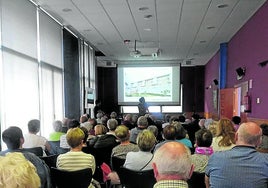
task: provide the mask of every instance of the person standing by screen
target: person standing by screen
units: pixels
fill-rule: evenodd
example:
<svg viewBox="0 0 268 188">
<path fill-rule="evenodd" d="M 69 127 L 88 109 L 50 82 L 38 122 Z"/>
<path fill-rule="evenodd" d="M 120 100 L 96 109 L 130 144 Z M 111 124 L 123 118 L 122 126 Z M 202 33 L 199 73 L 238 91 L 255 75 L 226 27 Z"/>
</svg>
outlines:
<svg viewBox="0 0 268 188">
<path fill-rule="evenodd" d="M 142 96 L 139 100 L 138 108 L 139 112 L 139 116 L 143 116 L 147 113 L 149 113 L 148 106 L 149 105 L 145 102 L 145 98 L 143 97 Z"/>
</svg>

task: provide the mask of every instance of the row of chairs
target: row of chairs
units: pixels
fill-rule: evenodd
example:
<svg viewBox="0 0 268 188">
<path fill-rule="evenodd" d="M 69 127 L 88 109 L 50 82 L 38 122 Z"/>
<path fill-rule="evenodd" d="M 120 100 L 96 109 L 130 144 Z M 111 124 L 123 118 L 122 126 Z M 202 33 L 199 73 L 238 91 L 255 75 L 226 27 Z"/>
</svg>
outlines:
<svg viewBox="0 0 268 188">
<path fill-rule="evenodd" d="M 51 145 L 51 149 L 48 153 L 48 151 L 45 151 L 48 156 L 51 155 L 56 155 L 68 152 L 70 149 L 61 148 L 60 146 L 60 142 L 58 141 L 49 141 L 50 147 Z M 42 148 L 43 147 L 35 147 L 31 148 L 23 148 L 23 150 L 29 152 L 33 153 L 38 156 L 43 156 L 44 152 Z"/>
<path fill-rule="evenodd" d="M 116 171 L 118 174 L 122 185 L 126 188 L 131 188 L 148 187 L 153 187 L 156 181 L 154 175 L 153 170 L 139 171 L 130 170 L 123 167 L 122 167 L 125 161 L 124 159 L 121 159 L 117 157 L 112 157 L 111 160 L 111 164 L 112 170 Z M 191 178 L 187 181 L 189 188 L 204 188 L 206 187 L 204 181 L 205 177 L 205 173 L 203 173 L 193 172 Z"/>
<path fill-rule="evenodd" d="M 40 156 L 40 158 L 51 168 L 51 176 L 53 185 L 58 188 L 65 187 L 74 187 L 71 185 L 75 184 L 74 188 L 75 187 L 81 188 L 86 187 L 89 185 L 93 175 L 90 168 L 91 173 L 86 169 L 78 171 L 72 172 L 61 170 L 56 168 L 56 164 L 57 158 L 59 154 L 55 155 L 45 156 L 46 157 Z M 137 188 L 148 187 L 148 188 L 152 187 L 156 182 L 154 175 L 153 170 L 139 171 L 130 170 L 123 167 L 125 159 L 121 159 L 117 157 L 112 157 L 110 166 L 112 170 L 117 172 L 120 179 L 120 184 L 121 182 L 122 187 L 129 188 Z M 204 179 L 205 173 L 200 173 L 194 172 L 192 176 L 188 181 L 189 188 L 205 188 Z M 42 148 L 38 150 L 39 149 L 34 149 L 26 149 L 29 151 L 37 154 L 37 155 L 41 155 L 42 151 Z M 107 184 L 106 183 L 106 187 L 111 185 Z M 39 154 L 37 152 L 35 151 L 39 151 Z"/>
<path fill-rule="evenodd" d="M 120 180 L 120 184 L 125 188 L 153 188 L 153 186 L 156 182 L 154 175 L 153 170 L 137 171 L 128 169 L 123 167 L 122 165 L 119 167 L 115 167 L 115 164 L 122 164 L 123 160 L 119 159 L 119 160 L 113 157 L 113 170 L 116 170 L 119 176 Z M 85 169 L 77 171 L 70 172 L 70 171 L 61 170 L 56 168 L 55 163 L 51 168 L 51 175 L 52 183 L 55 188 L 71 188 L 75 187 L 80 188 L 87 188 L 92 180 L 92 173 L 91 169 Z M 198 173 L 194 172 L 192 178 L 188 182 L 189 188 L 201 188 L 205 187 L 204 180 L 204 173 Z M 43 160 L 50 158 L 50 160 L 44 160 L 49 166 L 53 163 L 50 161 L 56 161 L 56 156 L 51 156 L 47 157 L 43 157 Z"/>
</svg>

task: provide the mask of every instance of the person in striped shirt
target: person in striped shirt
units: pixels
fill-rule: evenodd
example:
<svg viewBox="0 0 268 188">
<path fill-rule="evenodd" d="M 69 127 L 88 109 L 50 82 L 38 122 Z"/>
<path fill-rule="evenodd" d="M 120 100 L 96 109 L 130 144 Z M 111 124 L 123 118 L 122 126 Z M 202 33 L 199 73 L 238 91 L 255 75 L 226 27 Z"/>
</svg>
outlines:
<svg viewBox="0 0 268 188">
<path fill-rule="evenodd" d="M 94 173 L 96 168 L 95 159 L 93 155 L 82 152 L 83 142 L 85 135 L 83 131 L 79 128 L 78 127 L 70 129 L 69 129 L 66 135 L 67 142 L 71 148 L 69 152 L 62 154 L 59 155 L 57 159 L 57 168 L 69 171 L 75 171 L 87 168 L 91 168 L 94 175 Z M 93 183 L 91 183 L 90 188 L 94 187 Z"/>
</svg>

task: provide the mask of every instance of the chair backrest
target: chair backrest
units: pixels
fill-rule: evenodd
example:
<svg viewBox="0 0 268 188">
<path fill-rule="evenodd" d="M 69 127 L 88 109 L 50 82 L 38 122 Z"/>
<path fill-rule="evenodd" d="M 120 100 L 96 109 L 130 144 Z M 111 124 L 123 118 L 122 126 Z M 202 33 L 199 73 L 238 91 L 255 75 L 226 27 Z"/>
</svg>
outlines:
<svg viewBox="0 0 268 188">
<path fill-rule="evenodd" d="M 190 179 L 187 181 L 189 188 L 203 188 L 207 187 L 205 185 L 205 173 L 193 172 L 193 173 Z"/>
<path fill-rule="evenodd" d="M 120 167 L 118 171 L 117 172 L 119 176 L 121 184 L 126 188 L 153 188 L 154 184 L 156 183 L 156 179 L 155 179 L 153 170 L 136 171 L 128 169 L 124 167 Z"/>
<path fill-rule="evenodd" d="M 60 141 L 48 141 L 48 142 L 50 146 L 50 153 L 51 155 L 60 154 L 59 151 L 60 145 Z"/>
<path fill-rule="evenodd" d="M 42 147 L 35 147 L 31 148 L 23 148 L 23 151 L 27 151 L 28 152 L 33 153 L 38 156 L 43 156 L 44 153 Z"/>
<path fill-rule="evenodd" d="M 57 155 L 43 156 L 40 157 L 47 165 L 49 168 L 54 167 L 56 167 L 56 165 L 58 154 Z"/>
<path fill-rule="evenodd" d="M 95 152 L 95 155 L 94 155 L 96 162 L 96 166 L 100 166 L 104 161 L 106 164 L 110 164 L 111 158 L 112 148 L 114 147 L 106 147 L 102 148 L 94 148 Z"/>
<path fill-rule="evenodd" d="M 92 170 L 89 168 L 76 171 L 68 171 L 59 169 L 52 167 L 51 170 L 51 176 L 53 185 L 58 188 L 88 188 L 89 184 L 90 185 L 92 178 Z"/>
<path fill-rule="evenodd" d="M 123 166 L 125 162 L 125 159 L 124 159 L 118 157 L 112 156 L 111 159 L 111 168 L 112 170 L 117 172 L 121 166 Z"/>
</svg>

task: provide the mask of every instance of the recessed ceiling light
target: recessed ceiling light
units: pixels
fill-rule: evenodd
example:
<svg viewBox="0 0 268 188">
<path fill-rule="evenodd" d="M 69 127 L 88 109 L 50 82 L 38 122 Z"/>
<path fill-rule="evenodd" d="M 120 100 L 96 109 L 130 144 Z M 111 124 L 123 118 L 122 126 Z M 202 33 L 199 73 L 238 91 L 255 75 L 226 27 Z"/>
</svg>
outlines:
<svg viewBox="0 0 268 188">
<path fill-rule="evenodd" d="M 200 43 L 206 43 L 206 41 L 205 40 L 201 40 Z"/>
<path fill-rule="evenodd" d="M 140 7 L 139 9 L 140 11 L 144 11 L 150 9 L 147 7 Z"/>
<path fill-rule="evenodd" d="M 144 31 L 151 31 L 153 29 L 149 28 L 144 28 Z"/>
<path fill-rule="evenodd" d="M 214 26 L 207 26 L 207 29 L 214 29 L 216 27 Z"/>
<path fill-rule="evenodd" d="M 152 18 L 154 16 L 150 15 L 146 15 L 145 14 L 144 19 L 148 20 Z"/>
<path fill-rule="evenodd" d="M 224 8 L 228 7 L 228 4 L 220 4 L 216 6 L 219 8 Z"/>
<path fill-rule="evenodd" d="M 71 12 L 73 10 L 69 8 L 65 8 L 61 10 L 64 12 Z"/>
</svg>

